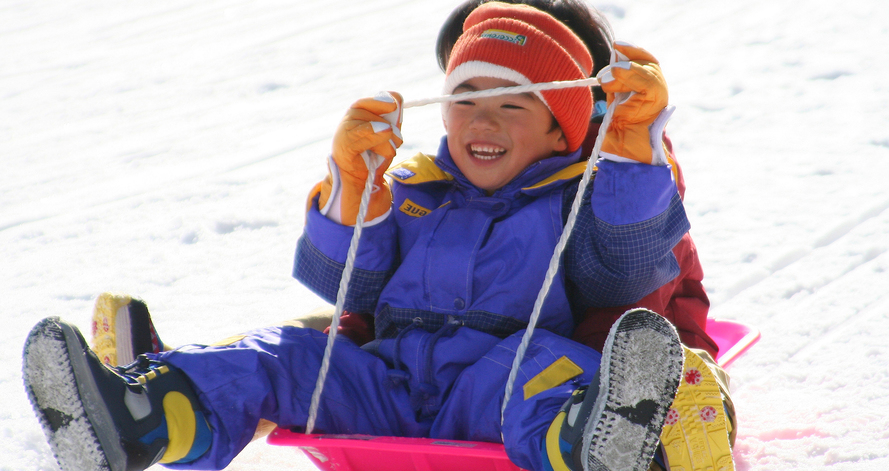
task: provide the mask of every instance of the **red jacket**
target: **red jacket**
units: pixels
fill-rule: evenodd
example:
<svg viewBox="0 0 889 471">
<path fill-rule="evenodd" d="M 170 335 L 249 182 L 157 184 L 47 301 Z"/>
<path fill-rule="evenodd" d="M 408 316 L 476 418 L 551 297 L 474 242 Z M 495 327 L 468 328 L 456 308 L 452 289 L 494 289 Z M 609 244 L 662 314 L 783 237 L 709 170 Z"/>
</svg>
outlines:
<svg viewBox="0 0 889 471">
<path fill-rule="evenodd" d="M 682 341 L 686 346 L 703 349 L 715 357 L 718 346 L 704 331 L 710 303 L 702 283 L 703 271 L 695 245 L 688 232 L 672 250 L 680 267 L 680 274 L 670 282 L 633 304 L 608 308 L 589 308 L 578 324 L 573 335 L 574 340 L 601 351 L 612 324 L 627 310 L 636 307 L 644 307 L 662 315 L 675 325 Z M 684 198 L 685 186 L 683 174 L 673 151 L 672 144 L 666 134 L 664 138 L 669 156 L 674 165 L 674 172 L 680 197 Z M 590 153 L 598 132 L 598 125 L 592 124 L 584 145 L 586 153 Z"/>
</svg>

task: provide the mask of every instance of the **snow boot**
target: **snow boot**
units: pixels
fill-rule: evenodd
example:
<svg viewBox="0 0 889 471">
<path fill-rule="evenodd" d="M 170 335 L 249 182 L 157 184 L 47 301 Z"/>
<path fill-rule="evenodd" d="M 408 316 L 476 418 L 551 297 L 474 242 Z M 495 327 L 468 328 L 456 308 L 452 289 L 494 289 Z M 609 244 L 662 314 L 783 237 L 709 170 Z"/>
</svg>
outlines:
<svg viewBox="0 0 889 471">
<path fill-rule="evenodd" d="M 715 363 L 706 351 L 685 348 L 685 360 L 681 382 L 674 401 L 669 410 L 661 436 L 665 469 L 676 471 L 693 471 L 697 470 L 728 471 L 734 470 L 730 436 L 734 428 L 731 417 L 726 413 L 734 408 L 723 394 L 722 389 L 727 388 L 727 384 L 721 384 L 714 371 Z"/>
<path fill-rule="evenodd" d="M 208 449 L 211 441 L 211 432 L 189 381 L 181 371 L 141 355 L 131 366 L 112 368 L 104 365 L 89 347 L 77 328 L 54 317 L 43 320 L 32 329 L 25 343 L 23 355 L 23 377 L 27 394 L 62 470 L 67 471 L 98 470 L 125 471 L 143 470 L 155 463 L 185 463 L 195 460 Z"/>
<path fill-rule="evenodd" d="M 131 364 L 138 355 L 145 353 L 158 353 L 164 350 L 164 346 L 159 337 L 151 319 L 147 306 L 142 300 L 123 295 L 105 292 L 99 295 L 95 303 L 92 321 L 92 335 L 91 346 L 103 363 L 113 366 Z"/>
<path fill-rule="evenodd" d="M 578 389 L 562 408 L 546 433 L 544 462 L 555 471 L 609 471 L 647 470 L 658 445 L 662 427 L 669 407 L 676 393 L 683 365 L 683 350 L 675 328 L 661 316 L 646 309 L 634 309 L 626 313 L 613 325 L 606 341 L 599 370 L 589 387 Z"/>
</svg>

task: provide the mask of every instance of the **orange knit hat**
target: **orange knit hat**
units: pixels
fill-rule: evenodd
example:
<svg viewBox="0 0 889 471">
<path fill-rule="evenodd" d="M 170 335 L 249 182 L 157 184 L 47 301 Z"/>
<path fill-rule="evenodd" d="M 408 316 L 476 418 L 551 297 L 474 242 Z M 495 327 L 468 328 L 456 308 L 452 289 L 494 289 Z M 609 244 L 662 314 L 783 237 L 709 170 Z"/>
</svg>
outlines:
<svg viewBox="0 0 889 471">
<path fill-rule="evenodd" d="M 521 85 L 554 81 L 578 80 L 588 78 L 592 70 L 592 59 L 583 41 L 565 25 L 547 13 L 529 6 L 490 2 L 481 5 L 468 16 L 463 25 L 463 32 L 452 49 L 447 69 L 443 93 L 450 94 L 461 84 L 475 77 L 493 77 L 511 81 Z M 593 98 L 589 87 L 575 87 L 558 90 L 534 92 L 549 108 L 562 130 L 572 152 L 580 147 L 586 135 L 593 106 Z"/>
</svg>

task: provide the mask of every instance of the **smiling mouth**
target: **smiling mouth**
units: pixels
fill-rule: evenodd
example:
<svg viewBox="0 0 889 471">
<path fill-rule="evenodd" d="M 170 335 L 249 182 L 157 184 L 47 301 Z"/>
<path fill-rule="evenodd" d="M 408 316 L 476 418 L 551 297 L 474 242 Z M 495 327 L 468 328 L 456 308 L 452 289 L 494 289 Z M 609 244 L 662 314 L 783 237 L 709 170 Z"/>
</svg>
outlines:
<svg viewBox="0 0 889 471">
<path fill-rule="evenodd" d="M 498 146 L 484 145 L 470 145 L 469 149 L 472 156 L 480 160 L 494 160 L 502 156 L 506 153 L 506 149 Z"/>
</svg>

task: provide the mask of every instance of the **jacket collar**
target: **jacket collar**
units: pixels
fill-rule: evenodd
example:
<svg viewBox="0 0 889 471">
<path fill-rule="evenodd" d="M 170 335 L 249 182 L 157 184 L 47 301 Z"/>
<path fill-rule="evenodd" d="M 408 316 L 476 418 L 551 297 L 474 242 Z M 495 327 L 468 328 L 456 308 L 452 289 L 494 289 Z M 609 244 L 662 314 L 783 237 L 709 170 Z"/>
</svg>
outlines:
<svg viewBox="0 0 889 471">
<path fill-rule="evenodd" d="M 514 198 L 520 193 L 534 195 L 547 191 L 551 188 L 575 179 L 584 172 L 587 162 L 582 160 L 581 149 L 569 154 L 551 157 L 531 164 L 505 186 L 494 193 L 493 197 Z M 484 194 L 484 191 L 473 185 L 457 167 L 450 154 L 445 136 L 441 140 L 437 157 L 432 157 L 425 154 L 419 154 L 393 167 L 387 173 L 399 182 L 406 184 L 418 184 L 436 181 L 453 181 L 471 193 Z"/>
</svg>

